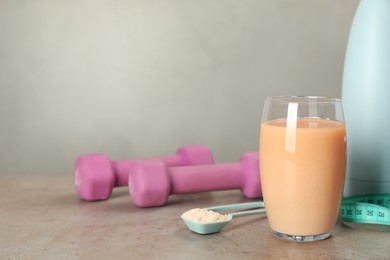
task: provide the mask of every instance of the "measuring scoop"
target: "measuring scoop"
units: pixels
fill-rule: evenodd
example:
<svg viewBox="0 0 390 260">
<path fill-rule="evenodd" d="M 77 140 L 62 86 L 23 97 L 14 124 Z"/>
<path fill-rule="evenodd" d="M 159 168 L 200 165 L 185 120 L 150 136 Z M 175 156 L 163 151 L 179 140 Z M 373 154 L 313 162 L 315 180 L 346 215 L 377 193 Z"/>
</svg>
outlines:
<svg viewBox="0 0 390 260">
<path fill-rule="evenodd" d="M 187 218 L 182 215 L 181 217 L 184 222 L 190 230 L 199 234 L 210 234 L 219 232 L 222 228 L 236 217 L 239 217 L 256 214 L 262 214 L 266 212 L 264 208 L 264 202 L 250 202 L 248 203 L 243 203 L 224 205 L 205 208 L 210 211 L 216 211 L 214 212 L 223 211 L 235 210 L 246 209 L 252 209 L 245 211 L 240 211 L 227 214 L 226 220 L 222 221 L 202 223 Z M 254 209 L 256 208 L 263 208 L 261 209 Z"/>
</svg>

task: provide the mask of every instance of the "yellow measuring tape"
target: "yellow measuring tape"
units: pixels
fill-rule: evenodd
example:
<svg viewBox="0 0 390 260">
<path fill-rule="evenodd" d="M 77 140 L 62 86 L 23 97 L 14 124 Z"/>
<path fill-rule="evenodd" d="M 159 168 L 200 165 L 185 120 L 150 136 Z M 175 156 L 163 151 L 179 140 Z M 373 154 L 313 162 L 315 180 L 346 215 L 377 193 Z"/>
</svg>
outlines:
<svg viewBox="0 0 390 260">
<path fill-rule="evenodd" d="M 341 205 L 340 210 L 340 216 L 344 224 L 348 226 L 355 227 L 362 227 L 370 229 L 385 230 L 390 230 L 390 193 L 376 193 L 374 194 L 368 194 L 356 195 L 344 198 Z"/>
</svg>

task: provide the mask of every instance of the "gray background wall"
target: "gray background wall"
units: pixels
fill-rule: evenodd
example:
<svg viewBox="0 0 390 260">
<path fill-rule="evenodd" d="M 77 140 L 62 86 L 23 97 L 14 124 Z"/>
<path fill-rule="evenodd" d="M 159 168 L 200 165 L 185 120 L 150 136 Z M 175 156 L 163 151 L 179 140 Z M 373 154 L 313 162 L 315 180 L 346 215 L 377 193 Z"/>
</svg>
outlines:
<svg viewBox="0 0 390 260">
<path fill-rule="evenodd" d="M 139 157 L 173 154 L 179 145 L 200 144 L 211 147 L 217 162 L 237 161 L 241 152 L 258 150 L 259 126 L 264 98 L 271 95 L 313 95 L 340 96 L 344 55 L 350 27 L 359 0 L 328 1 L 324 0 L 159 0 L 83 0 L 40 0 L 10 1 L 0 0 L 0 174 L 72 174 L 75 157 L 85 153 L 102 152 L 117 160 Z"/>
</svg>

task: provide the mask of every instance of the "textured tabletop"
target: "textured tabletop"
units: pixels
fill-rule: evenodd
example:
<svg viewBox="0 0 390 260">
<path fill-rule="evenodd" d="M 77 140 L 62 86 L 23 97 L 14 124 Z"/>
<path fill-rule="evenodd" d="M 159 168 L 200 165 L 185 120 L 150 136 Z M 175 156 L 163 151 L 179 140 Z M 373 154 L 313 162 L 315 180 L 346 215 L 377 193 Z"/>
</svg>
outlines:
<svg viewBox="0 0 390 260">
<path fill-rule="evenodd" d="M 285 241 L 273 236 L 270 232 L 266 216 L 254 215 L 235 219 L 219 233 L 211 235 L 199 235 L 189 231 L 180 218 L 181 213 L 193 208 L 251 201 L 242 197 L 240 191 L 223 191 L 183 195 L 171 195 L 166 206 L 153 208 L 138 208 L 132 204 L 126 188 L 116 188 L 110 200 L 97 202 L 89 202 L 81 201 L 76 194 L 72 175 L 63 175 L 59 176 L 17 177 L 0 176 L 0 259 L 240 259 L 280 259 L 284 258 L 297 259 L 390 259 L 390 232 L 380 232 L 352 229 L 338 224 L 331 238 L 320 242 L 300 243 Z"/>
</svg>

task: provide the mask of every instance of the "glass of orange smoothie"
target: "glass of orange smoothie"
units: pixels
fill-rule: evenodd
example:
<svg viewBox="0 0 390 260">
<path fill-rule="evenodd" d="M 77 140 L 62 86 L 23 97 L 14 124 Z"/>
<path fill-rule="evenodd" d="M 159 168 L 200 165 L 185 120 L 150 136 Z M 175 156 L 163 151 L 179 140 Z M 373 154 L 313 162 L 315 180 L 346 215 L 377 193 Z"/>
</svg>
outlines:
<svg viewBox="0 0 390 260">
<path fill-rule="evenodd" d="M 295 241 L 315 241 L 329 238 L 336 224 L 343 192 L 346 162 L 346 127 L 344 121 L 342 104 L 340 100 L 335 98 L 307 96 L 288 96 L 286 97 L 270 97 L 266 99 L 263 112 L 260 137 L 260 175 L 263 195 L 269 223 L 273 233 L 282 238 Z"/>
</svg>

